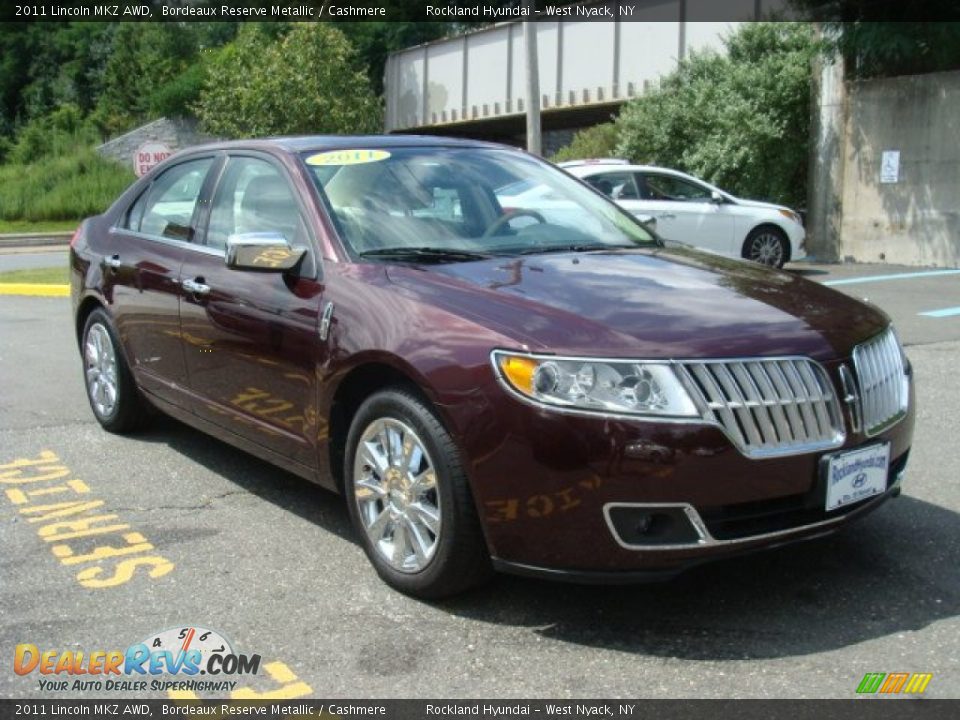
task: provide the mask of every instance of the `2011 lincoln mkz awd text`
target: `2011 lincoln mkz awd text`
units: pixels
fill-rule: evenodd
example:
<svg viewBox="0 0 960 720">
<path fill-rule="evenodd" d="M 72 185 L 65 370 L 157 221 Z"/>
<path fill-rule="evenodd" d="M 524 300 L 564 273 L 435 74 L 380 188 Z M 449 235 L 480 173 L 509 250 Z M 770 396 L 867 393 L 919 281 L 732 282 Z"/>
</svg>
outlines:
<svg viewBox="0 0 960 720">
<path fill-rule="evenodd" d="M 133 184 L 105 214 L 85 220 L 71 243 L 72 297 L 86 386 L 94 415 L 110 432 L 132 431 L 150 417 L 150 406 L 343 495 L 367 556 L 384 580 L 409 594 L 437 598 L 475 585 L 494 569 L 563 579 L 621 581 L 667 576 L 700 561 L 830 533 L 898 493 L 914 430 L 912 371 L 885 313 L 798 276 L 665 244 L 604 196 L 554 166 L 514 149 L 472 141 L 394 136 L 285 138 L 215 144 L 182 151 Z M 543 206 L 509 207 L 518 183 L 542 188 Z"/>
</svg>

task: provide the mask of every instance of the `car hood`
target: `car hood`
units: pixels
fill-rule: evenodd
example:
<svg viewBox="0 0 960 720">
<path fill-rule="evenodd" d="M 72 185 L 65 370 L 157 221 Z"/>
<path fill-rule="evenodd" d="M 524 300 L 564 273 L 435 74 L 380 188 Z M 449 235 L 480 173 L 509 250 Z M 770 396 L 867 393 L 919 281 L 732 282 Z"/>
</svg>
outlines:
<svg viewBox="0 0 960 720">
<path fill-rule="evenodd" d="M 884 314 L 870 306 L 792 274 L 773 271 L 751 263 L 710 256 L 689 249 L 658 249 L 549 254 L 427 266 L 390 265 L 387 276 L 408 294 L 498 332 L 527 350 L 611 357 L 674 358 L 805 355 L 824 361 L 848 356 L 853 346 L 883 329 L 889 322 Z"/>
<path fill-rule="evenodd" d="M 788 207 L 781 205 L 760 201 L 733 197 L 734 201 L 740 206 L 773 210 L 777 211 L 782 210 L 786 210 L 792 212 Z"/>
</svg>

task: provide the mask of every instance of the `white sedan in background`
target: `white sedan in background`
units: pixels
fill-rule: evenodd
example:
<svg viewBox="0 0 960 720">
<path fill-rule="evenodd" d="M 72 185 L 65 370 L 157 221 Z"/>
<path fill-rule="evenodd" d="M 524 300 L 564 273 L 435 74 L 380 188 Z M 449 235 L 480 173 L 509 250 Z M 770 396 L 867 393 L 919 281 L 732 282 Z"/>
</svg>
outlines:
<svg viewBox="0 0 960 720">
<path fill-rule="evenodd" d="M 800 259 L 806 255 L 804 244 L 806 235 L 800 216 L 791 209 L 773 204 L 738 198 L 695 177 L 673 170 L 654 166 L 632 165 L 622 160 L 603 159 L 563 162 L 560 166 L 602 192 L 642 220 L 653 217 L 657 233 L 666 240 L 682 242 L 726 256 L 749 259 L 778 269 L 786 262 Z"/>
</svg>

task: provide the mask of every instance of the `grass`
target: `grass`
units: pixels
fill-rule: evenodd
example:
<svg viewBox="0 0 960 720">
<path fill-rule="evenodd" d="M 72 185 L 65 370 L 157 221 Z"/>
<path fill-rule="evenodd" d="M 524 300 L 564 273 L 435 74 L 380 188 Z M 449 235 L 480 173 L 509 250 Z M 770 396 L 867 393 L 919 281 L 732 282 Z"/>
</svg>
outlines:
<svg viewBox="0 0 960 720">
<path fill-rule="evenodd" d="M 65 265 L 54 267 L 15 270 L 0 273 L 0 284 L 23 283 L 50 284 L 69 284 L 68 268 Z"/>
<path fill-rule="evenodd" d="M 135 178 L 131 170 L 113 161 L 100 157 L 92 147 L 78 149 L 71 155 L 45 157 L 29 164 L 21 165 L 9 164 L 0 166 L 0 221 L 27 222 L 60 222 L 75 227 L 76 219 L 103 212 Z"/>
<path fill-rule="evenodd" d="M 8 220 L 0 219 L 0 234 L 11 233 L 30 233 L 53 232 L 73 232 L 79 225 L 80 219 L 66 220 L 43 220 L 39 221 L 17 220 Z"/>
</svg>

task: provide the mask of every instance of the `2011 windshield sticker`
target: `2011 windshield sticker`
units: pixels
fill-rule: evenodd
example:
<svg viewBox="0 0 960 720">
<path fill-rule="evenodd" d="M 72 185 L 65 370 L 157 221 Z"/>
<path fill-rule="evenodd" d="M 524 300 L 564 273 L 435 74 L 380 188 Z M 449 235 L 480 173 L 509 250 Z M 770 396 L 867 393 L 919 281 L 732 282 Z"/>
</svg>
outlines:
<svg viewBox="0 0 960 720">
<path fill-rule="evenodd" d="M 261 660 L 260 654 L 245 654 L 235 652 L 230 642 L 219 632 L 198 626 L 188 626 L 161 631 L 124 649 L 99 649 L 86 652 L 79 650 L 42 649 L 35 643 L 21 643 L 16 646 L 14 656 L 14 672 L 20 676 L 39 675 L 39 690 L 50 691 L 102 690 L 113 691 L 232 691 L 237 683 L 221 676 L 257 675 Z M 158 675 L 185 676 L 190 679 L 160 680 Z M 78 675 L 89 678 L 66 680 L 62 677 Z M 197 676 L 211 676 L 205 680 L 192 679 Z M 112 676 L 128 676 L 122 681 Z"/>
<path fill-rule="evenodd" d="M 319 166 L 339 166 L 363 164 L 382 161 L 391 157 L 390 152 L 384 150 L 362 149 L 350 149 L 346 150 L 330 151 L 312 155 L 305 160 L 308 165 Z"/>
<path fill-rule="evenodd" d="M 173 570 L 175 563 L 156 553 L 154 546 L 140 533 L 133 530 L 129 524 L 118 521 L 118 515 L 103 511 L 105 503 L 92 495 L 90 486 L 75 476 L 51 450 L 43 450 L 34 458 L 19 458 L 0 466 L 0 484 L 8 500 L 27 523 L 35 527 L 38 536 L 49 545 L 51 552 L 65 567 L 78 567 L 75 577 L 81 586 L 92 589 L 114 587 L 127 583 L 140 571 L 152 579 L 163 577 Z"/>
</svg>

